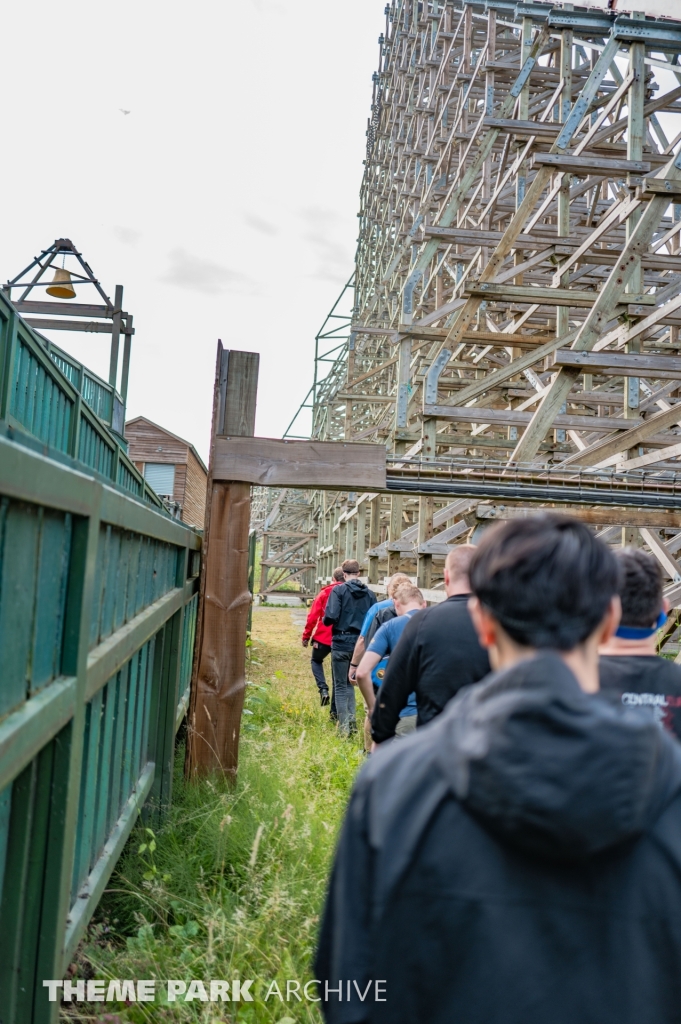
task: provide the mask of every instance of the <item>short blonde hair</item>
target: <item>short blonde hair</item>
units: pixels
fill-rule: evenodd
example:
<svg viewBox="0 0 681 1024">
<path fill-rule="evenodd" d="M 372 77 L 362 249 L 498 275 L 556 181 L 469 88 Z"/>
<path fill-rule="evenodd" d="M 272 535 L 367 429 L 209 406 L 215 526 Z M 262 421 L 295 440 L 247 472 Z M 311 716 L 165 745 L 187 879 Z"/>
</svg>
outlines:
<svg viewBox="0 0 681 1024">
<path fill-rule="evenodd" d="M 423 596 L 421 590 L 410 582 L 406 582 L 399 585 L 396 589 L 393 595 L 393 600 L 403 605 L 413 602 L 423 602 Z"/>
<path fill-rule="evenodd" d="M 446 557 L 445 566 L 449 573 L 452 580 L 461 579 L 468 579 L 471 561 L 477 549 L 475 545 L 467 544 L 462 544 L 454 547 L 449 551 Z"/>
<path fill-rule="evenodd" d="M 390 598 L 394 598 L 395 592 L 397 588 L 405 584 L 411 584 L 411 579 L 406 574 L 398 572 L 393 575 L 388 581 L 386 587 L 387 593 Z"/>
</svg>

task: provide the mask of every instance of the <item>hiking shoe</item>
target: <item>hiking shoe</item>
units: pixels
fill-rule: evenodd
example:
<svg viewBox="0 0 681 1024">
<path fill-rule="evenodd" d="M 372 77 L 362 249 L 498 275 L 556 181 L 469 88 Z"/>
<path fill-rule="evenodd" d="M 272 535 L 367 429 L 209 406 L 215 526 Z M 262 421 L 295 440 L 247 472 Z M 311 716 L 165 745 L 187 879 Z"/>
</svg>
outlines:
<svg viewBox="0 0 681 1024">
<path fill-rule="evenodd" d="M 324 691 L 320 691 L 320 703 L 322 707 L 328 706 L 330 702 L 329 690 Z"/>
</svg>

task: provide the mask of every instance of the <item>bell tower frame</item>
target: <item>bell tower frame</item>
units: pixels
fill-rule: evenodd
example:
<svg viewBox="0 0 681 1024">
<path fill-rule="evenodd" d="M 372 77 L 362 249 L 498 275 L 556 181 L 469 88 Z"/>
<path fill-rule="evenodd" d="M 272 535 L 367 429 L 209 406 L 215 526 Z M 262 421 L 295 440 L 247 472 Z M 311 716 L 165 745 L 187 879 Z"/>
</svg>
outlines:
<svg viewBox="0 0 681 1024">
<path fill-rule="evenodd" d="M 114 302 L 108 297 L 89 265 L 69 238 L 58 238 L 17 275 L 2 286 L 4 292 L 29 325 L 37 329 L 80 331 L 111 334 L 109 385 L 117 389 L 120 338 L 124 337 L 120 389 L 123 406 L 127 404 L 127 396 L 132 336 L 134 332 L 132 315 L 123 310 L 123 285 L 116 285 Z M 57 269 L 58 256 L 72 257 L 69 272 L 75 284 L 94 286 L 102 303 L 77 303 L 70 299 L 51 301 L 29 297 L 34 289 L 47 288 L 51 282 L 44 277 L 50 268 Z M 12 298 L 12 289 L 22 289 L 17 300 Z M 75 319 L 64 319 L 63 314 L 68 316 Z M 76 269 L 72 269 L 74 260 Z"/>
</svg>

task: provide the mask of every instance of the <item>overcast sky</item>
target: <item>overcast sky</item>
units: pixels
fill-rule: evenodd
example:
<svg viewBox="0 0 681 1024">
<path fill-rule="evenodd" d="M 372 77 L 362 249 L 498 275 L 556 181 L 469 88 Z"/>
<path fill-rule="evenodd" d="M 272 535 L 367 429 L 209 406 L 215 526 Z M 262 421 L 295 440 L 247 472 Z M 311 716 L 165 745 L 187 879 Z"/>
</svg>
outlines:
<svg viewBox="0 0 681 1024">
<path fill-rule="evenodd" d="M 143 0 L 56 3 L 41 1 L 5 7 L 0 81 L 5 99 L 4 205 L 0 255 L 0 279 L 7 281 L 59 235 L 73 239 L 112 298 L 117 282 L 125 286 L 124 304 L 135 319 L 128 416 L 143 414 L 191 441 L 207 456 L 216 344 L 261 352 L 257 434 L 280 437 L 312 381 L 314 334 L 352 271 L 366 126 L 385 0 L 345 0 L 341 6 L 322 0 L 197 0 L 189 4 Z M 107 335 L 53 333 L 53 340 L 107 378 L 109 343 Z M 76 301 L 93 301 L 91 289 L 80 289 Z"/>
</svg>

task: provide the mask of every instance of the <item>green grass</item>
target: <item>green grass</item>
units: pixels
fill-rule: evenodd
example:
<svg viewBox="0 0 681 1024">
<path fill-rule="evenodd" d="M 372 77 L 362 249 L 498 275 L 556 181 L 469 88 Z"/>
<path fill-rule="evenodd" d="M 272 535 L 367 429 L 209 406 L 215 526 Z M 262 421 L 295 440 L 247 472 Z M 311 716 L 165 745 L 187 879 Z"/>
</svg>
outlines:
<svg viewBox="0 0 681 1024">
<path fill-rule="evenodd" d="M 185 1021 L 206 1024 L 225 1021 L 277 1022 L 288 1016 L 297 1022 L 322 1020 L 314 1003 L 263 999 L 270 982 L 276 980 L 285 995 L 287 980 L 309 981 L 321 905 L 336 836 L 353 778 L 364 757 L 358 740 L 340 740 L 319 701 L 309 667 L 309 654 L 302 649 L 290 611 L 254 612 L 252 657 L 242 733 L 238 784 L 234 790 L 218 778 L 186 786 L 182 776 L 182 750 L 178 751 L 173 809 L 153 838 L 140 827 L 128 844 L 74 965 L 75 977 L 158 979 L 156 1003 L 106 1004 L 106 1012 L 127 1023 Z M 253 1003 L 163 1003 L 166 979 L 244 979 L 255 978 Z M 64 1020 L 107 1020 L 93 1011 L 88 1013 L 74 1005 Z"/>
</svg>

